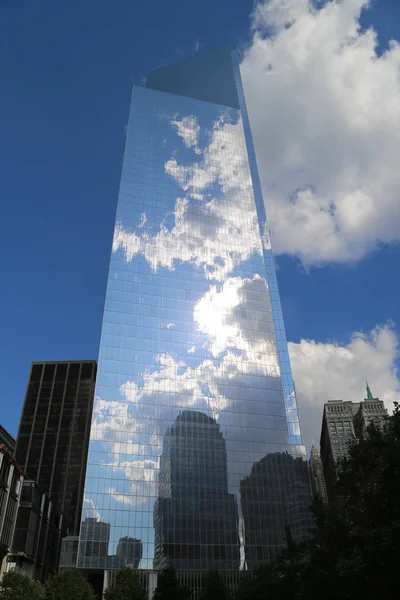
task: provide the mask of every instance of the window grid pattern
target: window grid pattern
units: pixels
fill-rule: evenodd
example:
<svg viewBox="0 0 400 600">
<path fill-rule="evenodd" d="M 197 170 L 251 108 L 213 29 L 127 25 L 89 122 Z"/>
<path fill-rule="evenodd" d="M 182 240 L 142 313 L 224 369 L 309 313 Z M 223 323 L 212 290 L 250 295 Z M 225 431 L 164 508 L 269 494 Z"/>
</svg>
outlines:
<svg viewBox="0 0 400 600">
<path fill-rule="evenodd" d="M 77 566 L 85 568 L 120 568 L 134 558 L 140 569 L 160 569 L 171 564 L 181 571 L 220 569 L 228 572 L 253 568 L 272 559 L 284 543 L 286 525 L 291 525 L 294 538 L 303 538 L 311 523 L 309 511 L 311 490 L 300 430 L 274 267 L 259 184 L 254 184 L 256 165 L 245 111 L 150 89 L 134 88 L 125 148 L 103 322 Z M 239 100 L 245 105 L 237 79 Z"/>
</svg>

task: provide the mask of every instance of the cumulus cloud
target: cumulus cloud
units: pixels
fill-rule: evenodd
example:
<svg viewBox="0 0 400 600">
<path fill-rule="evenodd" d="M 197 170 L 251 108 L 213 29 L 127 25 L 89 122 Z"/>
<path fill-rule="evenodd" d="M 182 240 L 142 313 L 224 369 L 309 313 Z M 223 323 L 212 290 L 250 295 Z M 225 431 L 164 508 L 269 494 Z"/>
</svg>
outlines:
<svg viewBox="0 0 400 600">
<path fill-rule="evenodd" d="M 233 123 L 227 118 L 221 118 L 214 123 L 210 131 L 210 142 L 203 152 L 202 161 L 183 166 L 173 157 L 165 163 L 165 172 L 170 178 L 174 179 L 185 195 L 176 199 L 174 210 L 174 226 L 170 229 L 163 225 L 155 236 L 127 231 L 121 223 L 116 226 L 113 243 L 113 252 L 123 249 L 125 260 L 129 262 L 139 253 L 143 254 L 153 270 L 163 267 L 174 270 L 177 262 L 191 262 L 209 279 L 221 281 L 240 263 L 250 258 L 253 253 L 262 254 L 262 241 L 268 248 L 269 240 L 266 233 L 260 238 L 260 224 L 257 217 L 241 119 Z"/>
<path fill-rule="evenodd" d="M 201 40 L 196 39 L 193 44 L 192 49 L 194 53 L 197 53 L 200 49 L 202 45 L 203 44 L 199 41 Z"/>
<path fill-rule="evenodd" d="M 97 522 L 101 521 L 101 517 L 99 512 L 92 499 L 88 497 L 85 495 L 83 502 L 82 513 L 82 520 L 84 520 L 88 518 L 92 518 L 96 520 Z"/>
<path fill-rule="evenodd" d="M 177 119 L 172 120 L 171 123 L 177 130 L 178 135 L 182 138 L 186 146 L 189 148 L 193 147 L 197 150 L 198 137 L 200 132 L 200 128 L 198 124 L 195 116 L 190 115 L 182 118 L 181 120 Z"/>
<path fill-rule="evenodd" d="M 278 359 L 268 304 L 268 287 L 264 279 L 256 274 L 252 279 L 228 278 L 223 285 L 212 285 L 194 307 L 194 319 L 199 329 L 208 339 L 203 348 L 210 357 L 202 360 L 196 367 L 191 367 L 171 354 L 162 354 L 157 357 L 155 368 L 144 371 L 140 385 L 130 379 L 119 387 L 120 401 L 106 401 L 96 397 L 92 433 L 92 442 L 102 442 L 101 450 L 109 455 L 99 467 L 111 468 L 129 482 L 129 490 L 111 489 L 110 493 L 117 502 L 128 504 L 138 504 L 140 496 L 147 498 L 155 488 L 158 462 L 166 428 L 172 424 L 181 410 L 188 409 L 203 411 L 219 421 L 222 427 L 230 427 L 230 443 L 244 442 L 249 431 L 241 425 L 244 419 L 255 424 L 270 414 L 284 416 L 278 408 L 269 408 L 262 401 L 268 393 L 270 401 L 280 403 L 281 397 Z M 245 396 L 250 415 L 243 416 L 244 390 L 250 377 L 252 382 L 251 389 L 246 389 Z M 265 442 L 265 432 L 260 428 L 258 433 L 252 430 L 252 441 Z M 232 421 L 232 414 L 236 414 L 236 429 Z M 187 351 L 193 352 L 194 346 Z"/>
<path fill-rule="evenodd" d="M 136 421 L 136 418 L 130 413 L 130 402 L 106 401 L 96 396 L 93 411 L 93 419 L 91 431 L 91 441 L 106 441 L 112 444 L 112 452 L 138 453 L 138 445 L 132 445 L 132 441 L 140 426 Z M 133 390 L 137 388 L 135 382 L 129 382 L 130 395 L 133 396 Z"/>
<path fill-rule="evenodd" d="M 360 14 L 369 3 L 364 0 L 345 0 L 329 1 L 318 8 L 307 0 L 267 0 L 257 4 L 252 16 L 253 38 L 241 65 L 241 69 L 268 217 L 275 253 L 287 253 L 298 257 L 305 266 L 358 260 L 382 243 L 398 242 L 400 238 L 400 172 L 397 165 L 400 152 L 400 45 L 393 41 L 385 53 L 377 56 L 377 36 L 373 30 L 362 31 L 359 24 Z"/>
<path fill-rule="evenodd" d="M 268 364 L 271 371 L 265 374 L 279 375 L 279 365 L 272 320 L 272 309 L 270 303 L 268 286 L 266 280 L 256 274 L 253 279 L 245 278 L 228 278 L 222 286 L 211 286 L 210 290 L 199 300 L 194 309 L 194 319 L 201 331 L 206 334 L 209 340 L 209 347 L 213 356 L 218 356 L 225 350 L 229 348 L 241 351 L 244 359 L 261 366 Z"/>
<path fill-rule="evenodd" d="M 138 227 L 141 228 L 144 226 L 147 221 L 147 217 L 145 213 L 143 212 L 141 216 L 141 219 L 139 224 Z"/>
<path fill-rule="evenodd" d="M 204 360 L 194 369 L 170 355 L 158 356 L 158 368 L 144 374 L 144 383 L 139 387 L 129 379 L 120 388 L 122 400 L 118 402 L 106 402 L 96 399 L 92 440 L 102 440 L 110 457 L 119 455 L 119 460 L 106 461 L 101 465 L 121 474 L 119 480 L 129 482 L 120 489 L 114 488 L 109 492 L 117 503 L 136 505 L 157 493 L 158 458 L 162 451 L 163 436 L 181 409 L 200 410 L 215 417 L 223 429 L 228 425 L 230 433 L 228 442 L 232 456 L 239 443 L 248 443 L 247 428 L 233 426 L 232 415 L 244 404 L 240 392 L 251 376 L 254 388 L 247 389 L 247 405 L 262 412 L 252 414 L 252 427 L 267 414 L 259 403 L 259 394 L 280 397 L 279 378 L 268 376 L 269 385 L 264 389 L 268 369 L 264 363 L 245 360 L 245 352 L 239 356 L 229 348 L 239 329 L 235 329 L 235 336 L 220 340 L 213 350 L 219 359 Z M 396 369 L 398 354 L 398 340 L 392 326 L 388 324 L 374 329 L 368 333 L 355 332 L 347 344 L 302 340 L 298 343 L 288 343 L 296 387 L 304 442 L 309 449 L 312 441 L 318 445 L 324 403 L 331 399 L 340 399 L 358 402 L 365 397 L 365 379 L 367 379 L 374 394 L 383 400 L 388 410 L 392 410 L 394 401 L 400 401 L 400 383 Z M 223 305 L 225 318 L 234 320 L 232 309 L 248 304 L 248 299 L 230 301 L 216 298 L 217 306 Z M 265 429 L 251 429 L 252 441 L 266 442 Z M 90 500 L 85 503 L 86 514 L 100 519 L 96 508 Z M 219 293 L 231 298 L 232 294 L 221 286 Z M 243 339 L 249 335 L 249 330 L 239 335 Z M 245 288 L 243 281 L 236 290 Z M 230 410 L 225 424 L 226 409 Z M 206 293 L 207 302 L 213 301 Z"/>
<path fill-rule="evenodd" d="M 116 502 L 128 505 L 137 506 L 147 502 L 149 498 L 156 495 L 158 466 L 158 460 L 145 459 L 141 460 L 118 462 L 114 462 L 110 464 L 114 472 L 122 474 L 130 483 L 129 493 L 122 493 L 113 486 L 107 492 Z"/>
<path fill-rule="evenodd" d="M 117 502 L 126 505 L 130 506 L 134 506 L 137 505 L 133 496 L 130 495 L 126 495 L 119 493 L 115 487 L 112 487 L 105 491 L 110 496 Z"/>
<path fill-rule="evenodd" d="M 210 360 L 205 360 L 195 368 L 188 367 L 183 361 L 178 361 L 173 355 L 165 354 L 158 357 L 158 368 L 143 374 L 143 385 L 138 389 L 133 382 L 128 381 L 120 387 L 121 395 L 130 403 L 137 404 L 137 414 L 142 419 L 147 419 L 152 434 L 156 436 L 152 442 L 157 446 L 160 441 L 158 436 L 164 433 L 163 429 L 159 430 L 154 429 L 156 423 L 164 427 L 166 423 L 171 423 L 181 408 L 194 408 L 209 411 L 216 415 L 228 406 L 228 400 L 219 392 L 217 379 L 224 374 L 224 365 L 227 372 L 230 363 L 238 363 L 237 357 L 229 354 L 225 357 L 225 363 L 218 366 Z M 210 393 L 205 395 L 204 390 L 207 385 Z M 239 369 L 232 365 L 230 371 Z"/>
<path fill-rule="evenodd" d="M 232 414 L 239 413 L 237 426 L 245 417 L 249 422 L 253 419 L 255 426 L 272 410 L 275 416 L 280 413 L 268 408 L 263 401 L 268 394 L 270 401 L 279 403 L 282 399 L 279 376 L 280 370 L 273 330 L 268 309 L 268 288 L 265 280 L 257 275 L 251 279 L 230 278 L 222 285 L 211 287 L 194 307 L 194 318 L 200 331 L 206 335 L 208 340 L 204 345 L 211 357 L 204 359 L 194 368 L 170 354 L 158 355 L 155 369 L 144 372 L 140 387 L 128 380 L 120 388 L 120 394 L 129 406 L 135 406 L 135 415 L 144 428 L 141 432 L 147 434 L 147 443 L 154 457 L 159 457 L 162 447 L 162 437 L 167 426 L 173 422 L 181 410 L 188 409 L 203 411 L 229 427 L 231 438 L 236 441 L 248 436 L 248 431 L 240 426 L 236 431 L 232 425 Z M 249 415 L 243 416 L 243 394 L 245 389 Z M 265 443 L 265 432 L 260 429 L 261 441 Z M 257 434 L 253 430 L 252 437 L 253 442 Z M 249 377 L 252 383 L 249 390 Z M 187 351 L 193 352 L 194 346 Z"/>
<path fill-rule="evenodd" d="M 395 362 L 399 354 L 398 339 L 394 330 L 389 324 L 382 327 L 377 327 L 367 334 L 358 332 L 354 332 L 348 345 L 340 345 L 334 342 L 322 343 L 311 340 L 302 340 L 298 343 L 288 343 L 297 394 L 304 441 L 309 448 L 313 440 L 318 447 L 321 428 L 323 404 L 330 400 L 340 399 L 359 402 L 366 397 L 365 380 L 367 379 L 373 394 L 383 400 L 387 409 L 392 412 L 394 401 L 400 401 L 400 384 Z"/>
</svg>

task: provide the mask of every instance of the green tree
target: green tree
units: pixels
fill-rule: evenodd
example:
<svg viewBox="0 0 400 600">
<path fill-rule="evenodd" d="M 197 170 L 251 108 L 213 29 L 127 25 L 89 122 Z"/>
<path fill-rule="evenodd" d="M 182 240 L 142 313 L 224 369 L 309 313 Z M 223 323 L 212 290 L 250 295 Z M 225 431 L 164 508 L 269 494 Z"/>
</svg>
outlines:
<svg viewBox="0 0 400 600">
<path fill-rule="evenodd" d="M 288 535 L 287 546 L 276 561 L 256 572 L 251 579 L 243 582 L 237 593 L 237 600 L 321 600 L 377 600 L 383 598 L 389 600 L 399 598 L 400 580 L 400 511 L 400 410 L 396 404 L 393 416 L 389 417 L 383 430 L 370 425 L 365 436 L 350 445 L 347 456 L 339 463 L 339 480 L 334 501 L 326 508 L 317 500 L 313 505 L 316 525 L 306 542 L 296 543 Z"/>
<path fill-rule="evenodd" d="M 181 585 L 178 580 L 174 568 L 166 568 L 159 574 L 156 588 L 153 596 L 153 600 L 185 600 L 189 598 L 190 592 L 186 587 Z"/>
<path fill-rule="evenodd" d="M 46 600 L 96 600 L 92 586 L 87 581 L 79 569 L 72 569 L 70 570 L 62 571 L 53 578 L 51 586 L 46 589 Z"/>
<path fill-rule="evenodd" d="M 205 585 L 200 596 L 200 600 L 229 600 L 231 597 L 230 591 L 225 584 L 217 570 L 215 570 L 207 574 L 205 578 Z"/>
<path fill-rule="evenodd" d="M 367 600 L 384 597 L 389 599 L 399 597 L 400 577 L 398 566 L 400 561 L 400 412 L 397 404 L 393 414 L 388 419 L 385 428 L 381 430 L 371 425 L 365 436 L 351 444 L 347 455 L 339 464 L 339 481 L 335 500 L 327 511 L 316 512 L 317 527 L 311 543 L 309 560 L 310 570 L 307 586 L 310 593 L 316 594 L 328 585 L 331 590 L 329 597 L 336 597 Z"/>
<path fill-rule="evenodd" d="M 140 584 L 138 572 L 128 568 L 124 568 L 117 573 L 114 585 L 105 592 L 104 599 L 107 600 L 146 600 L 147 596 Z"/>
<path fill-rule="evenodd" d="M 339 481 L 334 500 L 326 510 L 319 504 L 314 504 L 316 527 L 307 545 L 307 559 L 303 565 L 301 576 L 302 598 L 314 598 L 364 600 L 382 598 L 382 584 L 385 598 L 397 598 L 400 581 L 398 566 L 400 558 L 400 517 L 398 509 L 400 498 L 400 413 L 397 406 L 394 413 L 383 430 L 370 426 L 365 437 L 352 443 L 349 447 L 348 453 L 339 464 Z"/>
<path fill-rule="evenodd" d="M 235 595 L 235 600 L 275 600 L 275 598 L 281 600 L 291 600 L 302 599 L 303 581 L 303 574 L 307 561 L 308 547 L 307 543 L 297 543 L 293 541 L 290 529 L 286 529 L 286 546 L 275 560 L 269 564 L 263 566 L 258 569 L 249 577 L 244 578 Z"/>
<path fill-rule="evenodd" d="M 43 600 L 45 597 L 45 591 L 41 583 L 15 571 L 11 571 L 4 574 L 0 587 L 0 600 Z"/>
<path fill-rule="evenodd" d="M 308 541 L 295 543 L 288 532 L 287 546 L 274 562 L 260 569 L 242 583 L 236 595 L 237 600 L 335 600 L 374 600 L 398 598 L 400 586 L 400 514 L 400 408 L 395 404 L 395 409 L 382 430 L 371 425 L 364 437 L 350 444 L 347 455 L 339 463 L 339 480 L 334 501 L 327 508 L 319 501 L 314 501 L 315 528 L 311 531 Z"/>
</svg>

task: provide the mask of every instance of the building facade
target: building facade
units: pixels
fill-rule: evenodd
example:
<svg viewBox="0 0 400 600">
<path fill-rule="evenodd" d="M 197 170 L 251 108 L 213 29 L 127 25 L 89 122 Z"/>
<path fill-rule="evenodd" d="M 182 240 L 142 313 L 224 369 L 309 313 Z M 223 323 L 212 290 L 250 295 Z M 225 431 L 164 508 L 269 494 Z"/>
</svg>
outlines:
<svg viewBox="0 0 400 600">
<path fill-rule="evenodd" d="M 112 557 L 109 557 L 110 524 L 102 521 L 96 517 L 87 517 L 82 521 L 80 535 L 82 539 L 86 540 L 83 551 L 87 560 L 87 567 L 94 567 L 105 568 L 111 565 L 111 561 Z"/>
<path fill-rule="evenodd" d="M 0 449 L 2 449 L 6 451 L 9 455 L 14 455 L 15 449 L 15 439 L 11 436 L 7 430 L 5 430 L 0 424 Z"/>
<path fill-rule="evenodd" d="M 275 559 L 284 545 L 288 526 L 295 541 L 305 539 L 310 524 L 310 491 L 307 464 L 299 457 L 295 458 L 287 452 L 269 454 L 253 465 L 250 475 L 240 482 L 240 493 L 243 521 L 245 559 L 247 568 L 252 570 Z"/>
<path fill-rule="evenodd" d="M 3 560 L 11 548 L 15 527 L 23 480 L 23 475 L 21 470 L 13 457 L 9 447 L 13 448 L 15 442 L 11 436 L 1 428 L 0 435 L 0 568 L 2 573 L 4 569 Z M 7 445 L 3 441 L 7 442 Z"/>
<path fill-rule="evenodd" d="M 388 416 L 388 413 L 384 405 L 383 401 L 379 400 L 380 399 L 371 397 L 366 399 L 362 402 L 361 402 L 353 420 L 356 437 L 358 438 L 366 434 L 368 426 L 372 424 L 379 428 L 383 427 Z"/>
<path fill-rule="evenodd" d="M 117 556 L 121 538 L 131 538 L 142 542 L 140 569 L 152 571 L 169 564 L 179 569 L 207 570 L 217 567 L 233 573 L 251 567 L 255 553 L 265 562 L 285 540 L 272 534 L 277 503 L 281 517 L 279 529 L 295 520 L 307 521 L 303 503 L 311 501 L 311 490 L 301 435 L 274 264 L 238 64 L 235 54 L 225 47 L 155 71 L 148 76 L 146 88 L 135 87 L 133 91 L 107 287 L 85 489 L 84 520 L 94 513 L 101 522 L 110 523 L 108 556 Z M 257 507 L 258 520 L 245 519 L 241 492 L 242 482 L 252 477 L 255 465 L 276 455 L 285 456 L 279 467 L 282 481 L 290 481 L 292 491 L 282 500 L 277 492 L 269 502 L 268 473 L 260 479 L 256 472 L 246 493 L 247 506 Z M 94 541 L 89 529 L 81 529 L 77 566 L 95 569 L 96 559 L 87 542 Z M 254 537 L 256 527 L 267 531 L 261 540 Z M 97 566 L 103 564 L 99 550 Z"/>
<path fill-rule="evenodd" d="M 227 454 L 225 441 L 216 420 L 200 411 L 184 410 L 179 414 L 174 423 L 166 432 L 163 439 L 163 451 L 160 458 L 160 467 L 158 479 L 158 496 L 154 509 L 154 527 L 155 535 L 154 568 L 158 570 L 173 564 L 177 570 L 215 569 L 222 570 L 238 570 L 240 563 L 240 546 L 238 528 L 238 510 L 235 497 L 228 490 Z"/>
<path fill-rule="evenodd" d="M 324 504 L 328 504 L 328 498 L 323 467 L 323 466 L 319 451 L 317 449 L 313 444 L 311 448 L 310 455 L 309 465 L 311 484 L 312 488 L 313 496 L 319 498 Z"/>
<path fill-rule="evenodd" d="M 62 537 L 66 535 L 67 526 L 65 519 L 57 506 L 39 487 L 34 481 L 25 479 L 22 485 L 14 533 L 10 552 L 7 556 L 6 570 L 16 570 L 24 574 L 42 581 L 47 581 L 49 577 L 57 571 L 58 567 Z"/>
<path fill-rule="evenodd" d="M 358 403 L 340 400 L 332 400 L 325 404 L 324 408 L 320 442 L 322 463 L 328 498 L 333 499 L 338 478 L 337 462 L 347 454 L 349 443 L 365 434 L 368 426 L 373 422 L 378 427 L 382 427 L 388 415 L 383 402 L 373 396 L 367 385 L 367 398 Z"/>
<path fill-rule="evenodd" d="M 117 547 L 116 554 L 119 559 L 122 559 L 124 565 L 134 569 L 138 569 L 141 561 L 143 550 L 143 546 L 141 540 L 136 539 L 125 536 L 119 540 Z"/>
<path fill-rule="evenodd" d="M 30 479 L 35 481 L 42 491 L 50 497 L 52 503 L 58 506 L 66 519 L 69 533 L 78 534 L 80 526 L 84 484 L 96 372 L 96 363 L 93 361 L 67 362 L 33 363 L 32 365 L 20 423 L 15 452 L 17 462 Z"/>
</svg>

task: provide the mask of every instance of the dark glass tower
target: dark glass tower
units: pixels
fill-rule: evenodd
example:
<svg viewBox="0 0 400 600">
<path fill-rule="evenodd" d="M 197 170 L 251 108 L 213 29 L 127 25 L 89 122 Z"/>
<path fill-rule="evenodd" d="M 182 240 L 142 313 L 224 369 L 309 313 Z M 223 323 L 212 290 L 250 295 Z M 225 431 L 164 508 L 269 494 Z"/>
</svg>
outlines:
<svg viewBox="0 0 400 600">
<path fill-rule="evenodd" d="M 139 566 L 142 555 L 142 545 L 141 540 L 139 540 L 127 537 L 122 537 L 124 538 L 120 538 L 117 548 L 116 554 L 118 558 L 122 559 L 124 565 L 137 569 Z"/>
<path fill-rule="evenodd" d="M 286 452 L 269 454 L 253 465 L 250 475 L 240 482 L 240 492 L 243 515 L 245 537 L 244 542 L 246 564 L 248 569 L 253 569 L 274 559 L 285 544 L 286 529 L 289 525 L 293 540 L 300 541 L 306 537 L 308 528 L 312 525 L 309 508 L 310 504 L 310 486 L 308 466 L 301 458 L 295 458 Z"/>
<path fill-rule="evenodd" d="M 31 370 L 23 408 L 15 450 L 16 460 L 28 477 L 36 481 L 42 491 L 48 495 L 58 506 L 67 520 L 70 534 L 78 534 L 80 524 L 92 408 L 96 374 L 96 363 L 92 361 L 73 362 L 33 363 Z"/>
<path fill-rule="evenodd" d="M 185 410 L 178 416 L 173 426 L 168 429 L 163 439 L 163 452 L 160 458 L 159 486 L 159 494 L 154 511 L 155 545 L 154 568 L 159 569 L 172 565 L 179 570 L 212 569 L 227 570 L 238 570 L 240 562 L 240 548 L 238 530 L 238 511 L 234 495 L 228 493 L 227 460 L 225 441 L 218 425 L 214 419 L 201 412 Z"/>
<path fill-rule="evenodd" d="M 172 563 L 179 569 L 209 570 L 216 567 L 234 572 L 254 563 L 252 545 L 262 560 L 268 560 L 284 539 L 273 533 L 275 504 L 279 504 L 280 529 L 304 514 L 305 496 L 311 503 L 311 489 L 305 473 L 305 451 L 302 442 L 275 271 L 258 174 L 237 59 L 228 47 L 159 69 L 148 76 L 147 88 L 135 87 L 133 91 L 118 203 L 104 314 L 85 489 L 85 515 L 96 513 L 98 520 L 110 524 L 109 545 L 110 569 L 121 538 L 142 540 L 141 569 L 153 570 Z M 293 492 L 281 499 L 279 492 L 270 492 L 267 479 L 255 465 L 269 461 L 269 455 L 283 456 L 278 476 L 273 475 L 278 490 L 289 480 Z M 81 531 L 78 566 L 94 567 L 93 557 L 85 554 L 91 531 Z M 257 507 L 257 519 L 249 520 L 240 495 L 247 477 L 246 506 Z M 256 539 L 253 534 L 257 527 L 264 534 Z"/>
</svg>

